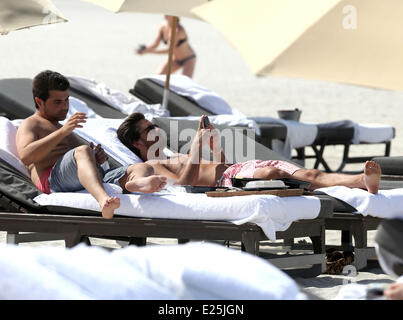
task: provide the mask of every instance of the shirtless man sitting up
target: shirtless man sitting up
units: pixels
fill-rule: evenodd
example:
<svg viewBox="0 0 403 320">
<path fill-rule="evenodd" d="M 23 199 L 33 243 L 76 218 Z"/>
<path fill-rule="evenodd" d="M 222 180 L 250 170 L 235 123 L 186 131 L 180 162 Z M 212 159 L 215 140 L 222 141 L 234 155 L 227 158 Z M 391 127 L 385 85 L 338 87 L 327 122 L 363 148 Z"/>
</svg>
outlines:
<svg viewBox="0 0 403 320">
<path fill-rule="evenodd" d="M 159 128 L 146 119 L 142 113 L 133 113 L 121 124 L 117 131 L 118 138 L 129 149 L 154 168 L 155 173 L 177 180 L 175 184 L 188 185 L 211 186 L 231 186 L 231 177 L 269 179 L 292 178 L 310 182 L 312 190 L 323 187 L 338 186 L 344 186 L 352 188 L 362 188 L 373 194 L 378 192 L 381 170 L 378 164 L 372 161 L 366 161 L 363 174 L 350 175 L 337 173 L 328 173 L 313 169 L 303 169 L 289 162 L 274 160 L 252 160 L 231 165 L 227 164 L 218 139 L 213 139 L 218 133 L 210 123 L 207 128 L 203 128 L 203 120 L 205 116 L 201 117 L 197 133 L 191 145 L 189 154 L 179 154 L 175 157 L 159 160 L 149 151 L 154 144 L 162 142 L 149 136 L 159 136 L 158 132 Z M 213 154 L 214 162 L 208 162 L 201 159 L 201 147 L 208 143 Z"/>
<path fill-rule="evenodd" d="M 73 133 L 74 128 L 81 128 L 87 118 L 84 113 L 74 113 L 63 126 L 58 122 L 65 120 L 69 109 L 69 84 L 68 79 L 56 72 L 50 71 L 43 71 L 36 76 L 33 81 L 33 96 L 37 111 L 33 115 L 25 119 L 19 126 L 16 137 L 17 149 L 20 160 L 29 168 L 32 182 L 43 192 L 47 193 L 56 192 L 72 192 L 85 189 L 98 201 L 104 218 L 112 218 L 115 210 L 120 206 L 120 198 L 112 197 L 107 194 L 102 183 L 113 183 L 118 185 L 127 192 L 155 192 L 166 186 L 166 177 L 155 175 L 152 166 L 142 163 L 105 170 L 100 166 L 108 159 L 101 145 L 82 145 Z"/>
</svg>

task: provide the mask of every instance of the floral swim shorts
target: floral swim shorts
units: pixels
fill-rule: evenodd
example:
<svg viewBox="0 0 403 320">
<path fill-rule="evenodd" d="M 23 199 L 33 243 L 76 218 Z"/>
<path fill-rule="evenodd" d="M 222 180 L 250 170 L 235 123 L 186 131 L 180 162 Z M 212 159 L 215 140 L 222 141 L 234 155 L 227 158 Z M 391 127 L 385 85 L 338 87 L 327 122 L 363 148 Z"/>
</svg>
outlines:
<svg viewBox="0 0 403 320">
<path fill-rule="evenodd" d="M 248 178 L 252 178 L 256 170 L 266 167 L 271 166 L 286 172 L 291 175 L 301 168 L 289 162 L 277 160 L 251 160 L 235 164 L 226 169 L 220 181 L 220 186 L 227 187 L 232 185 L 231 178 L 237 177 Z"/>
</svg>

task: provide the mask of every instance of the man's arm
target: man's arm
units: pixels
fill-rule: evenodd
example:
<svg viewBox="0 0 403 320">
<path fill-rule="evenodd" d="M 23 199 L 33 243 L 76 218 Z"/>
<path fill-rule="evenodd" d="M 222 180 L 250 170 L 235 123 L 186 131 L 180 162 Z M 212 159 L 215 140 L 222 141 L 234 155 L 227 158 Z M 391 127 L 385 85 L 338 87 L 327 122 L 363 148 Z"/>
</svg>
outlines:
<svg viewBox="0 0 403 320">
<path fill-rule="evenodd" d="M 209 120 L 209 123 L 207 127 L 207 129 L 211 130 L 210 133 L 211 133 L 210 144 L 210 148 L 212 152 L 213 156 L 213 161 L 217 163 L 226 163 L 226 160 L 224 152 L 221 146 L 220 137 L 218 130 L 216 130 Z M 205 117 L 208 117 L 204 115 L 203 114 L 200 121 L 203 122 Z"/>
<path fill-rule="evenodd" d="M 209 141 L 210 141 L 211 134 L 209 129 L 203 129 L 203 116 L 200 120 L 198 130 L 194 139 L 191 146 L 189 153 L 189 157 L 182 174 L 177 181 L 177 184 L 186 185 L 196 185 L 199 177 L 200 164 L 202 159 L 201 157 L 203 145 Z"/>
<path fill-rule="evenodd" d="M 213 161 L 217 163 L 226 163 L 226 160 L 224 152 L 221 146 L 220 139 L 220 135 L 218 131 L 210 124 L 211 128 L 212 137 L 210 140 L 210 148 L 212 152 L 213 156 Z"/>
<path fill-rule="evenodd" d="M 27 166 L 33 163 L 40 161 L 48 156 L 51 151 L 66 137 L 76 128 L 81 127 L 80 123 L 85 122 L 86 117 L 84 113 L 77 113 L 68 119 L 68 120 L 63 126 L 50 134 L 38 140 L 38 134 L 35 121 L 28 121 L 21 123 L 16 136 L 17 149 L 20 160 Z"/>
</svg>

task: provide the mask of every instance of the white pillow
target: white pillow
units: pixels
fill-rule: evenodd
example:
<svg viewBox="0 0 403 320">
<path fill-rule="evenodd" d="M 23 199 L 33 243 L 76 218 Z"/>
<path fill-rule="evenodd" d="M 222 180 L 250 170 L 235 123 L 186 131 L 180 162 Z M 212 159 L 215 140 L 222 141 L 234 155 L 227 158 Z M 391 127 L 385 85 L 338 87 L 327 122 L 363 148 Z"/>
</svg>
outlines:
<svg viewBox="0 0 403 320">
<path fill-rule="evenodd" d="M 104 147 L 105 152 L 114 158 L 123 165 L 129 165 L 135 163 L 143 162 L 141 159 L 121 143 L 117 136 L 116 131 L 124 119 L 95 118 L 97 119 L 87 119 L 82 128 L 76 128 L 73 132 L 90 142 L 93 142 L 95 145 L 100 144 Z"/>
<path fill-rule="evenodd" d="M 4 160 L 22 173 L 29 177 L 30 177 L 29 171 L 25 165 L 19 160 L 17 150 L 16 143 L 16 139 L 17 129 L 10 120 L 4 117 L 0 117 L 0 133 L 1 131 L 0 140 L 0 157 Z"/>
<path fill-rule="evenodd" d="M 83 101 L 74 97 L 69 97 L 69 111 L 67 117 L 67 118 L 71 117 L 74 113 L 78 112 L 82 112 L 85 113 L 88 118 L 100 118 L 100 116 L 96 114 L 92 108 L 91 108 Z"/>
</svg>

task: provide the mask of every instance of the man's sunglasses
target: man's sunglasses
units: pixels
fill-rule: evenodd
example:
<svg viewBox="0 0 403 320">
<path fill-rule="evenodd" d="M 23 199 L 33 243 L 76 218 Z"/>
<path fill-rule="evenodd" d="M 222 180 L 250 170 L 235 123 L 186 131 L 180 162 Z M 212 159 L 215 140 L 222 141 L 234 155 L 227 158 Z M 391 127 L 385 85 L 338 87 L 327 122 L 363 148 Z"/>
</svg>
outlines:
<svg viewBox="0 0 403 320">
<path fill-rule="evenodd" d="M 140 132 L 140 135 L 144 133 L 145 132 L 147 133 L 156 128 L 158 128 L 158 125 L 152 124 L 148 126 L 146 128 Z"/>
</svg>

